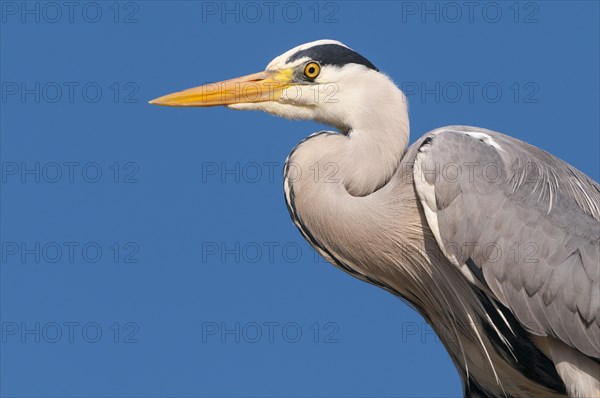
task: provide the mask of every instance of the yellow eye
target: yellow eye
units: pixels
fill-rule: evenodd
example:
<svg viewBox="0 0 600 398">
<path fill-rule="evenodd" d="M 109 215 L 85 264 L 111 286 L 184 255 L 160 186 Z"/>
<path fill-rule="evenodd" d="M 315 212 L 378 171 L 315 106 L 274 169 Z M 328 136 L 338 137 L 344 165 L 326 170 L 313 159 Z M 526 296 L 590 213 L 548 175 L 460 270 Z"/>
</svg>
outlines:
<svg viewBox="0 0 600 398">
<path fill-rule="evenodd" d="M 320 66 L 318 63 L 314 62 L 310 62 L 305 66 L 304 71 L 304 75 L 309 78 L 312 79 L 316 78 L 319 75 L 320 71 Z"/>
</svg>

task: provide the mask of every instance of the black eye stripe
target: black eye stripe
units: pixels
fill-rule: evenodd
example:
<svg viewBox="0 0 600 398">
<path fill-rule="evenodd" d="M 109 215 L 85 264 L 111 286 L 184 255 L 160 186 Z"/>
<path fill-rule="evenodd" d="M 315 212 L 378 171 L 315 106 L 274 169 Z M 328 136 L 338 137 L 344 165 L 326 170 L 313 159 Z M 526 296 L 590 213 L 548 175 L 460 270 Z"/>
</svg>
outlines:
<svg viewBox="0 0 600 398">
<path fill-rule="evenodd" d="M 343 46 L 336 44 L 324 44 L 311 47 L 300 51 L 294 54 L 287 59 L 287 63 L 306 57 L 317 62 L 321 65 L 329 65 L 342 66 L 351 63 L 360 64 L 377 71 L 379 70 L 368 60 L 359 54 Z"/>
</svg>

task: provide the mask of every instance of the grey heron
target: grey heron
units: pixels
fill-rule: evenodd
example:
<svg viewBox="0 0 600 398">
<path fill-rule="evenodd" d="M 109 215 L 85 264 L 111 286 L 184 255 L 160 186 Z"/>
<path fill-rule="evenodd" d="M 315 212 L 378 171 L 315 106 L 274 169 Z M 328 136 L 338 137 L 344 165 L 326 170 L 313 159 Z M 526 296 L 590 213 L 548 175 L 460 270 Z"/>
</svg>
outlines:
<svg viewBox="0 0 600 398">
<path fill-rule="evenodd" d="M 406 97 L 400 89 L 368 60 L 337 40 L 320 40 L 295 47 L 272 60 L 263 72 L 165 95 L 149 103 L 168 106 L 226 106 L 233 109 L 258 110 L 291 119 L 312 119 L 338 129 L 314 133 L 294 147 L 284 165 L 284 191 L 289 213 L 304 238 L 331 263 L 363 281 L 379 286 L 409 303 L 431 324 L 443 343 L 461 376 L 465 397 L 600 397 L 600 187 L 597 182 L 563 161 L 538 148 L 501 133 L 470 126 L 446 126 L 429 132 L 409 146 L 409 121 Z M 311 178 L 291 178 L 291 167 L 310 174 Z M 322 171 L 320 178 L 312 178 L 315 168 Z"/>
</svg>

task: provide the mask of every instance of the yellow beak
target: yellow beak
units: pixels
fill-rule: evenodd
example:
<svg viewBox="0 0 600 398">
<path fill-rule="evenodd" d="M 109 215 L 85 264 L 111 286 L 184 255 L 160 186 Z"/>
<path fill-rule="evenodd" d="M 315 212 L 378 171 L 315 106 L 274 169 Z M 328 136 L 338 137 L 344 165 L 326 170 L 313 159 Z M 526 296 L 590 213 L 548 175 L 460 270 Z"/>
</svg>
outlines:
<svg viewBox="0 0 600 398">
<path fill-rule="evenodd" d="M 281 96 L 284 90 L 292 85 L 293 69 L 286 69 L 278 71 L 265 71 L 233 79 L 201 86 L 170 94 L 149 101 L 150 104 L 166 106 L 189 107 L 204 107 L 242 103 L 277 101 Z"/>
</svg>

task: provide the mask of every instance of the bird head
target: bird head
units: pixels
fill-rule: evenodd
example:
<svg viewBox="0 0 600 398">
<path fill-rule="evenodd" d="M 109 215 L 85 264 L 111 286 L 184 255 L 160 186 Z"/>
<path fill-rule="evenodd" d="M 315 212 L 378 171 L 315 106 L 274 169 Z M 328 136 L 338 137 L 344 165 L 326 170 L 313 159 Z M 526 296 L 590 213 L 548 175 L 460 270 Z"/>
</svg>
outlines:
<svg viewBox="0 0 600 398">
<path fill-rule="evenodd" d="M 312 119 L 345 130 L 351 128 L 350 124 L 357 114 L 366 114 L 380 102 L 386 102 L 386 90 L 378 90 L 377 88 L 391 85 L 395 90 L 399 91 L 387 76 L 383 74 L 368 60 L 342 43 L 332 40 L 320 40 L 298 46 L 273 59 L 267 66 L 264 71 L 237 78 L 205 85 L 166 95 L 150 101 L 151 104 L 182 107 L 205 107 L 222 105 L 233 109 L 248 110 L 261 110 L 274 115 L 292 119 Z"/>
</svg>

